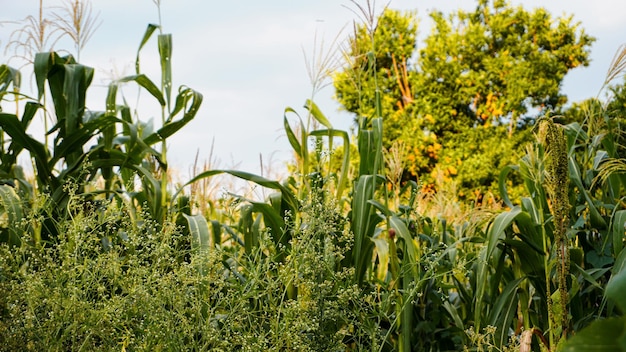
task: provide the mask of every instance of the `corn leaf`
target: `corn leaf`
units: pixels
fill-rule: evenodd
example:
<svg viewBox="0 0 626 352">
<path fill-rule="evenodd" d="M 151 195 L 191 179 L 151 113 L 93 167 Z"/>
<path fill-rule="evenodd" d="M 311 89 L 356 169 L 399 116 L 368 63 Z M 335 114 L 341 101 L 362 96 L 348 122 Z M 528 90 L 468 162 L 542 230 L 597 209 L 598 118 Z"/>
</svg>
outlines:
<svg viewBox="0 0 626 352">
<path fill-rule="evenodd" d="M 558 350 L 561 352 L 600 352 L 604 351 L 609 352 L 626 351 L 626 344 L 621 336 L 623 335 L 626 325 L 626 320 L 622 317 L 617 318 L 610 318 L 596 321 L 580 331 L 566 341 L 564 345 Z"/>
<path fill-rule="evenodd" d="M 190 88 L 182 87 L 177 96 L 175 106 L 171 114 L 166 121 L 166 123 L 157 131 L 151 134 L 143 140 L 146 145 L 150 145 L 165 140 L 176 133 L 192 120 L 196 115 L 201 105 L 203 98 L 202 94 Z M 174 116 L 183 110 L 183 117 L 176 121 L 172 121 Z"/>
<path fill-rule="evenodd" d="M 402 219 L 394 215 L 388 219 L 390 227 L 395 229 L 398 238 L 403 240 L 408 256 L 403 259 L 403 263 L 409 264 L 406 268 L 410 268 L 413 275 L 412 280 L 418 276 L 417 269 L 418 257 L 417 252 L 418 254 L 417 248 L 410 233 L 406 224 Z M 406 278 L 407 272 L 404 272 Z"/>
<path fill-rule="evenodd" d="M 170 106 L 171 99 L 172 81 L 172 34 L 160 34 L 158 37 L 158 48 L 160 60 L 162 83 L 162 88 L 164 91 L 168 106 Z"/>
<path fill-rule="evenodd" d="M 523 210 L 519 207 L 515 207 L 509 211 L 501 213 L 495 218 L 488 231 L 487 246 L 482 248 L 479 255 L 480 259 L 478 265 L 476 284 L 476 289 L 474 317 L 476 331 L 480 331 L 481 325 L 481 316 L 483 313 L 483 300 L 488 284 L 489 263 L 492 259 L 495 248 L 499 241 L 504 238 L 504 231 L 510 226 L 513 221 Z"/>
<path fill-rule="evenodd" d="M 21 84 L 21 74 L 19 70 L 13 68 L 3 64 L 4 65 L 0 65 L 0 99 L 5 95 L 8 89 L 12 84 L 14 91 L 19 91 Z"/>
<path fill-rule="evenodd" d="M 197 175 L 190 180 L 177 191 L 172 197 L 173 200 L 185 187 L 198 181 L 216 175 L 226 173 L 241 179 L 252 182 L 264 187 L 280 191 L 284 202 L 288 205 L 290 210 L 296 212 L 299 208 L 299 202 L 293 193 L 286 187 L 276 181 L 270 180 L 263 177 L 242 171 L 236 170 L 208 170 Z"/>
<path fill-rule="evenodd" d="M 518 300 L 517 293 L 519 285 L 526 278 L 522 277 L 508 283 L 498 296 L 493 306 L 493 310 L 491 312 L 490 325 L 496 327 L 496 332 L 494 337 L 494 341 L 497 347 L 500 348 L 508 342 L 508 336 L 509 330 L 517 313 Z"/>
<path fill-rule="evenodd" d="M 204 216 L 200 215 L 188 215 L 183 213 L 182 214 L 187 221 L 189 227 L 191 238 L 191 246 L 192 250 L 196 253 L 203 253 L 207 252 L 210 248 L 210 237 L 208 224 Z"/>
<path fill-rule="evenodd" d="M 573 157 L 569 157 L 569 166 L 570 180 L 575 184 L 579 191 L 584 197 L 586 201 L 590 216 L 589 220 L 591 225 L 598 229 L 606 229 L 607 227 L 606 223 L 597 209 L 588 191 L 585 187 L 583 183 L 579 169 L 576 162 Z"/>
<path fill-rule="evenodd" d="M 389 269 L 389 262 L 390 258 L 389 247 L 388 239 L 381 237 L 382 232 L 380 232 L 372 238 L 375 248 L 375 252 L 378 259 L 378 264 L 376 268 L 376 273 L 377 277 L 381 282 L 385 282 Z"/>
<path fill-rule="evenodd" d="M 16 149 L 25 149 L 29 151 L 34 160 L 37 171 L 37 177 L 47 179 L 51 176 L 51 169 L 48 164 L 48 153 L 47 149 L 44 145 L 27 134 L 25 128 L 15 115 L 3 113 L 0 113 L 0 126 L 4 132 L 8 134 L 12 138 L 12 142 L 15 146 Z M 51 184 L 48 182 L 44 182 L 44 184 Z"/>
<path fill-rule="evenodd" d="M 362 282 L 366 271 L 369 266 L 369 261 L 373 247 L 372 238 L 376 224 L 383 219 L 375 213 L 373 206 L 369 201 L 374 198 L 375 188 L 375 176 L 371 175 L 361 175 L 357 181 L 354 192 L 352 207 L 352 229 L 355 239 L 353 250 L 353 263 L 355 266 L 355 272 L 358 282 Z"/>
<path fill-rule="evenodd" d="M 148 41 L 156 29 L 160 28 L 160 26 L 155 24 L 148 24 L 148 26 L 141 41 L 137 52 L 135 66 L 136 70 L 136 74 L 140 74 L 140 53 L 142 49 Z"/>
<path fill-rule="evenodd" d="M 316 104 L 311 100 L 307 100 L 304 107 L 308 110 L 315 119 L 328 129 L 333 129 L 332 125 Z"/>
<path fill-rule="evenodd" d="M 145 89 L 154 97 L 155 97 L 161 106 L 166 106 L 166 102 L 160 89 L 144 74 L 139 74 L 135 75 L 127 76 L 118 80 L 117 82 L 120 83 L 134 82 Z"/>
<path fill-rule="evenodd" d="M 624 239 L 626 235 L 626 210 L 620 210 L 615 213 L 613 217 L 612 230 L 611 236 L 614 256 L 618 257 L 621 252 L 622 252 Z"/>
<path fill-rule="evenodd" d="M 283 124 L 290 144 L 294 150 L 297 156 L 301 158 L 305 156 L 302 155 L 302 149 L 301 145 L 291 127 L 286 117 L 287 113 L 294 113 L 299 118 L 300 122 L 300 126 L 302 127 L 302 122 L 299 116 L 295 110 L 289 107 L 287 107 L 284 112 L 284 117 Z"/>
</svg>

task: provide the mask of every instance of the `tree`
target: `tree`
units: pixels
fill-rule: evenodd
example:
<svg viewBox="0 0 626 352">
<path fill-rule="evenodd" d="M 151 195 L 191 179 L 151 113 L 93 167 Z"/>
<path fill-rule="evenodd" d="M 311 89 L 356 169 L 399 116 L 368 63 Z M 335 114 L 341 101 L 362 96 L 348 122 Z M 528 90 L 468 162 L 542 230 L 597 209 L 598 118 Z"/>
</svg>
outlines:
<svg viewBox="0 0 626 352">
<path fill-rule="evenodd" d="M 560 91 L 561 82 L 569 70 L 589 63 L 589 48 L 594 39 L 586 34 L 570 17 L 553 17 L 544 9 L 526 10 L 520 6 L 515 8 L 503 0 L 479 0 L 475 10 L 467 12 L 460 10 L 446 16 L 436 10 L 430 14 L 435 24 L 418 54 L 412 41 L 416 37 L 417 23 L 412 13 L 385 10 L 379 17 L 375 26 L 358 26 L 347 54 L 349 62 L 335 77 L 336 98 L 346 109 L 360 116 L 373 116 L 376 90 L 380 92 L 380 104 L 385 123 L 385 144 L 388 148 L 394 140 L 403 140 L 408 156 L 407 175 L 420 178 L 425 183 L 432 183 L 435 173 L 462 180 L 462 188 L 485 191 L 496 182 L 499 164 L 513 159 L 529 133 L 527 127 L 531 126 L 537 116 L 559 109 L 568 100 Z M 459 174 L 468 160 L 473 169 L 482 166 L 482 175 Z M 418 57 L 416 64 L 410 62 L 416 53 Z"/>
</svg>

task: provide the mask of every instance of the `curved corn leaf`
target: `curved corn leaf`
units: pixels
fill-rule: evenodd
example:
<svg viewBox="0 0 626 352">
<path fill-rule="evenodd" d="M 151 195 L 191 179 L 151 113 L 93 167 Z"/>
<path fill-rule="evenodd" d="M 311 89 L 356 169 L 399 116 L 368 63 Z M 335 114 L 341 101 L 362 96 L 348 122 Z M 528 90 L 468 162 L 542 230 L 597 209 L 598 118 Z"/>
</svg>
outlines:
<svg viewBox="0 0 626 352">
<path fill-rule="evenodd" d="M 161 106 L 166 106 L 166 102 L 160 89 L 144 74 L 136 74 L 138 75 L 133 75 L 122 78 L 117 81 L 119 83 L 135 82 L 140 86 L 147 90 L 153 97 L 155 97 Z"/>
<path fill-rule="evenodd" d="M 417 278 L 418 256 L 418 251 L 414 241 L 406 225 L 405 221 L 398 217 L 394 215 L 388 219 L 391 228 L 395 229 L 397 235 L 399 239 L 402 239 L 405 244 L 409 260 L 407 264 L 410 264 L 410 267 L 413 273 L 413 278 Z M 403 262 L 408 258 L 406 256 Z M 404 274 L 406 275 L 406 271 Z"/>
<path fill-rule="evenodd" d="M 198 111 L 202 102 L 203 98 L 202 94 L 188 87 L 181 87 L 176 99 L 175 107 L 164 125 L 157 131 L 151 134 L 144 139 L 145 145 L 150 145 L 165 140 L 177 132 L 181 129 L 194 118 Z M 183 110 L 183 118 L 172 122 L 173 117 Z"/>
<path fill-rule="evenodd" d="M 328 129 L 333 129 L 332 125 L 331 124 L 324 114 L 323 114 L 319 108 L 312 100 L 308 99 L 305 103 L 304 107 L 308 110 L 315 119 Z"/>
<path fill-rule="evenodd" d="M 13 94 L 19 91 L 21 84 L 21 74 L 19 70 L 13 68 L 3 64 L 0 67 L 0 100 L 5 95 L 11 85 L 13 86 Z"/>
<path fill-rule="evenodd" d="M 512 165 L 506 165 L 501 171 L 499 175 L 498 183 L 500 194 L 505 205 L 509 207 L 509 208 L 513 208 L 514 206 L 510 199 L 508 195 L 508 189 L 507 191 L 506 181 L 507 177 L 511 171 L 518 171 L 520 167 Z"/>
<path fill-rule="evenodd" d="M 210 237 L 208 224 L 205 218 L 201 215 L 188 215 L 183 213 L 184 218 L 185 218 L 189 227 L 191 238 L 191 247 L 193 252 L 197 254 L 200 253 L 207 253 L 210 248 Z"/>
<path fill-rule="evenodd" d="M 116 117 L 107 115 L 101 115 L 82 125 L 80 129 L 65 137 L 59 144 L 54 147 L 53 154 L 54 154 L 49 163 L 52 167 L 59 161 L 63 159 L 69 154 L 83 148 L 83 146 L 100 132 L 120 121 Z"/>
<path fill-rule="evenodd" d="M 299 208 L 299 202 L 292 192 L 286 187 L 276 181 L 270 180 L 260 176 L 242 171 L 236 170 L 208 170 L 197 175 L 190 180 L 179 189 L 172 197 L 174 200 L 178 194 L 187 186 L 192 184 L 198 181 L 215 175 L 226 173 L 241 179 L 252 182 L 264 187 L 280 191 L 283 200 L 288 206 L 291 211 L 296 212 Z"/>
<path fill-rule="evenodd" d="M 50 182 L 44 181 L 50 178 L 52 174 L 51 169 L 48 164 L 48 150 L 44 145 L 27 134 L 25 128 L 15 115 L 10 114 L 0 113 L 0 126 L 4 132 L 8 134 L 12 139 L 12 143 L 16 149 L 15 150 L 25 149 L 29 151 L 34 160 L 37 171 L 37 177 L 44 180 L 43 184 L 50 184 Z"/>
<path fill-rule="evenodd" d="M 140 74 L 140 52 L 144 46 L 148 41 L 156 29 L 160 28 L 160 26 L 155 24 L 148 24 L 148 26 L 141 41 L 137 51 L 135 66 L 136 70 L 136 74 Z"/>
<path fill-rule="evenodd" d="M 298 157 L 303 158 L 301 145 L 292 129 L 286 116 L 290 112 L 296 114 L 300 121 L 300 125 L 302 128 L 302 122 L 299 116 L 295 110 L 289 107 L 286 107 L 284 113 L 284 117 L 283 124 L 290 144 Z"/>
</svg>

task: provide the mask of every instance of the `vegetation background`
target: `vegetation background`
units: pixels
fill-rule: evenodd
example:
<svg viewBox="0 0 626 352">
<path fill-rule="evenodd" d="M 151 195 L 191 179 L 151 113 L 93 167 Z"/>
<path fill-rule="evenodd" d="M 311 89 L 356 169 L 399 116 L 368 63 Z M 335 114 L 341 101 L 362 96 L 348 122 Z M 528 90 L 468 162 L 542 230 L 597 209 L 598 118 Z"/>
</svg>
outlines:
<svg viewBox="0 0 626 352">
<path fill-rule="evenodd" d="M 191 180 L 172 181 L 171 144 L 204 114 L 205 92 L 174 80 L 175 39 L 163 24 L 163 6 L 155 0 L 156 22 L 143 27 L 132 69 L 108 80 L 98 103 L 89 102 L 96 70 L 83 62 L 85 49 L 100 23 L 89 2 L 70 1 L 49 9 L 39 2 L 39 13 L 18 23 L 6 46 L 32 70 L 29 81 L 13 65 L 0 65 L 0 350 L 291 350 L 298 351 L 373 350 L 563 351 L 626 350 L 626 300 L 621 293 L 626 285 L 626 230 L 624 135 L 626 46 L 619 46 L 596 96 L 567 107 L 558 86 L 566 71 L 587 63 L 592 38 L 579 25 L 541 10 L 530 12 L 502 1 L 479 0 L 473 9 L 455 11 L 448 17 L 433 12 L 437 24 L 415 64 L 407 62 L 415 41 L 411 13 L 380 11 L 370 2 L 350 2 L 351 12 L 359 18 L 346 42 L 340 42 L 341 61 L 317 51 L 306 61 L 312 92 L 302 108 L 284 107 L 282 129 L 293 155 L 285 176 L 278 180 L 269 174 L 217 168 L 210 163 L 194 168 Z M 354 114 L 352 130 L 337 128 L 314 98 L 331 77 L 339 100 Z M 217 193 L 212 182 L 218 176 L 230 176 L 254 185 L 262 195 L 228 189 Z M 494 150 L 511 159 L 503 165 L 480 161 L 457 171 L 449 162 L 461 163 Z M 441 153 L 455 153 L 475 143 L 481 147 L 458 161 Z M 45 51 L 56 33 L 62 37 L 65 50 Z M 411 168 L 424 160 L 414 147 L 425 147 L 427 170 Z M 531 105 L 539 109 L 527 119 L 517 115 Z M 32 164 L 32 175 L 25 171 L 20 156 Z M 470 173 L 486 170 L 488 183 Z M 506 144 L 524 132 L 520 145 Z M 411 144 L 434 135 L 435 142 Z M 494 128 L 501 136 L 500 140 L 490 140 Z M 402 125 L 413 128 L 404 136 Z M 475 137 L 454 139 L 467 133 Z"/>
</svg>

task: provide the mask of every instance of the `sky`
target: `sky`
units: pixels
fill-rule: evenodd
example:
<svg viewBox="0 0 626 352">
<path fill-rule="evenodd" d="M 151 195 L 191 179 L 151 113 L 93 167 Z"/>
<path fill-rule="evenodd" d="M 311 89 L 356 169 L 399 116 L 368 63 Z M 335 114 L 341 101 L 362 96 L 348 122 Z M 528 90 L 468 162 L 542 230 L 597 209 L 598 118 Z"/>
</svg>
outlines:
<svg viewBox="0 0 626 352">
<path fill-rule="evenodd" d="M 197 155 L 200 165 L 212 156 L 218 168 L 235 168 L 258 174 L 279 175 L 292 154 L 283 129 L 283 115 L 286 107 L 292 107 L 303 117 L 307 115 L 303 105 L 313 94 L 305 60 L 333 50 L 333 42 L 344 43 L 359 18 L 354 12 L 356 6 L 347 0 L 161 0 L 161 23 L 164 32 L 173 34 L 173 81 L 175 89 L 182 84 L 203 93 L 203 104 L 195 119 L 169 140 L 168 162 L 186 178 Z M 92 0 L 93 13 L 98 15 L 99 27 L 80 54 L 81 62 L 97 69 L 88 98 L 90 110 L 103 110 L 107 83 L 113 77 L 134 74 L 134 62 L 139 43 L 149 23 L 160 23 L 157 7 L 152 0 Z M 555 16 L 573 15 L 574 21 L 579 21 L 586 32 L 597 38 L 591 49 L 591 66 L 584 68 L 576 68 L 567 75 L 563 83 L 563 90 L 571 102 L 598 95 L 612 58 L 620 45 L 626 42 L 626 2 L 622 0 L 554 0 L 550 1 L 518 0 L 510 3 L 530 9 L 544 7 Z M 430 30 L 429 12 L 434 9 L 447 13 L 460 8 L 467 10 L 475 8 L 477 2 L 466 0 L 392 0 L 388 2 L 379 1 L 375 3 L 378 12 L 385 4 L 394 9 L 417 11 L 419 33 L 418 48 Z M 11 3 L 0 14 L 0 62 L 6 63 L 12 53 L 3 50 L 15 26 L 5 21 L 16 21 L 38 13 L 39 0 L 0 0 Z M 331 84 L 312 96 L 335 128 L 349 130 L 353 120 L 332 98 L 334 92 Z M 137 89 L 129 86 L 123 91 L 131 106 L 139 106 L 139 119 L 160 121 L 159 109 L 145 92 L 137 96 Z M 159 81 L 156 43 L 153 39 L 142 52 L 142 68 L 155 82 Z M 46 9 L 62 4 L 60 0 L 43 1 Z M 68 48 L 75 54 L 68 42 L 60 42 L 56 50 Z M 25 72 L 24 90 L 29 90 L 28 76 Z M 19 62 L 12 60 L 9 64 L 19 66 Z M 262 157 L 264 168 L 259 165 Z"/>
</svg>

